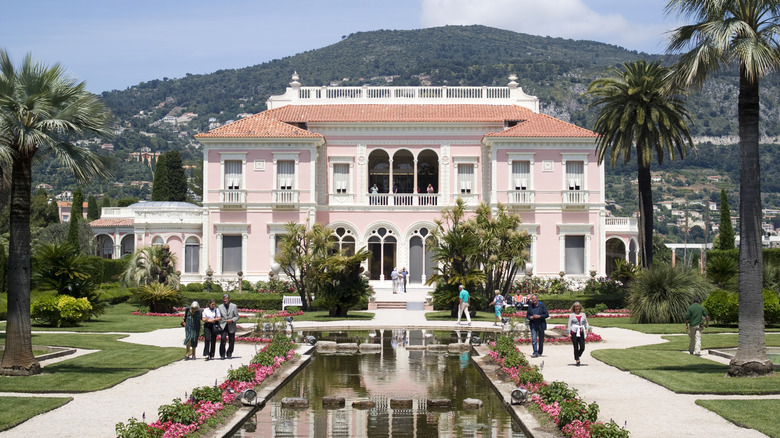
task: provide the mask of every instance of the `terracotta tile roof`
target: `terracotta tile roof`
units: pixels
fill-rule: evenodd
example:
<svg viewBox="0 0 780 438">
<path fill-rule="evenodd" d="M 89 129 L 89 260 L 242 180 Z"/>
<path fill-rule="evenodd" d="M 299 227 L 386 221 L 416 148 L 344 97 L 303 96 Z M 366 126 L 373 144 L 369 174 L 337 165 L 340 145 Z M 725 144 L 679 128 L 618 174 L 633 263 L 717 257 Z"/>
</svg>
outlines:
<svg viewBox="0 0 780 438">
<path fill-rule="evenodd" d="M 243 137 L 277 137 L 318 138 L 322 138 L 322 135 L 307 131 L 267 116 L 266 111 L 237 121 L 209 131 L 195 135 L 195 138 L 220 138 Z"/>
<path fill-rule="evenodd" d="M 341 105 L 289 105 L 262 113 L 274 118 L 287 122 L 299 123 L 318 122 L 502 122 L 506 120 L 521 120 L 534 113 L 525 108 L 513 105 L 462 105 L 452 104 L 448 105 L 428 104 L 345 104 Z"/>
<path fill-rule="evenodd" d="M 134 219 L 124 218 L 112 219 L 114 218 L 100 218 L 89 223 L 90 226 L 95 227 L 111 227 L 130 226 L 134 226 Z"/>
<path fill-rule="evenodd" d="M 499 132 L 489 133 L 484 136 L 488 137 L 594 137 L 598 137 L 595 132 L 585 129 L 544 114 L 533 114 L 533 116 L 521 121 L 516 125 L 508 129 Z"/>
<path fill-rule="evenodd" d="M 517 137 L 596 137 L 593 132 L 545 115 L 535 113 L 528 109 L 517 105 L 485 105 L 383 104 L 343 104 L 341 105 L 289 105 L 257 114 L 202 134 L 197 134 L 195 138 L 230 137 L 301 137 L 322 138 L 322 136 L 291 125 L 318 122 L 375 122 L 398 123 L 408 122 L 501 123 L 509 121 L 517 122 L 516 126 L 500 132 L 490 133 L 486 136 Z"/>
</svg>

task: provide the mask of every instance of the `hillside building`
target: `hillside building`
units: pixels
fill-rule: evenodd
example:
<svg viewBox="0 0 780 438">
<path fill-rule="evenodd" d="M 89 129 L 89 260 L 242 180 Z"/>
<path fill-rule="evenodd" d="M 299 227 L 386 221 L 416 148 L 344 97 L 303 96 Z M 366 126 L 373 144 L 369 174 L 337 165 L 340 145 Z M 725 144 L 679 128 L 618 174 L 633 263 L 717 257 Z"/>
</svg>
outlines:
<svg viewBox="0 0 780 438">
<path fill-rule="evenodd" d="M 279 241 L 288 222 L 329 224 L 335 231 L 336 245 L 349 252 L 365 246 L 373 253 L 366 266 L 373 283 L 386 281 L 394 267 L 408 267 L 412 283 L 422 283 L 434 272 L 427 240 L 444 208 L 452 207 L 459 197 L 471 209 L 483 202 L 495 209 L 501 203 L 520 215 L 532 242 L 529 251 L 535 275 L 556 276 L 562 271 L 570 278 L 589 279 L 591 271 L 606 276 L 617 258 L 637 263 L 637 219 L 610 217 L 605 207 L 604 169 L 598 166 L 595 151 L 596 133 L 539 113 L 539 99 L 524 93 L 512 76 L 507 87 L 303 87 L 295 76 L 284 94 L 270 97 L 265 111 L 194 136 L 204 151 L 203 207 L 145 202 L 104 212 L 101 219 L 92 223 L 102 257 L 118 257 L 146 244 L 167 243 L 177 255 L 183 282 L 202 281 L 210 267 L 216 280 L 234 280 L 239 272 L 251 281 L 268 278 Z"/>
</svg>

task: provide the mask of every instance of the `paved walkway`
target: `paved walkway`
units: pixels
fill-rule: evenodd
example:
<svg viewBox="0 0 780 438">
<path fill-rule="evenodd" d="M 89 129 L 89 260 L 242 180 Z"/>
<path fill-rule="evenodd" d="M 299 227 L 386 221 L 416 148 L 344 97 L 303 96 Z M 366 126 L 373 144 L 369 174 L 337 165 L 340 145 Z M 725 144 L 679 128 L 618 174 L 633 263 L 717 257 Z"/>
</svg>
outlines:
<svg viewBox="0 0 780 438">
<path fill-rule="evenodd" d="M 581 396 L 588 402 L 597 402 L 601 408 L 600 419 L 612 419 L 628 428 L 633 438 L 666 436 L 671 437 L 705 436 L 710 437 L 765 437 L 757 431 L 738 427 L 694 403 L 697 398 L 729 398 L 720 396 L 678 395 L 662 387 L 591 358 L 590 351 L 603 348 L 622 348 L 664 342 L 659 335 L 650 335 L 617 328 L 597 328 L 596 332 L 606 340 L 601 343 L 587 344 L 582 367 L 574 367 L 571 344 L 546 345 L 544 357 L 530 360 L 542 366 L 546 381 L 561 380 L 578 389 Z M 197 361 L 179 361 L 131 379 L 106 390 L 82 394 L 48 394 L 44 396 L 73 396 L 73 401 L 48 413 L 39 415 L 8 431 L 0 433 L 0 437 L 113 437 L 116 423 L 126 421 L 131 417 L 140 418 L 145 413 L 147 422 L 156 419 L 157 408 L 197 386 L 209 385 L 224 379 L 229 368 L 245 363 L 254 355 L 254 345 L 237 343 L 233 360 Z M 344 326 L 363 329 L 375 327 L 439 328 L 468 329 L 449 321 L 427 322 L 423 311 L 401 310 L 377 310 L 374 320 L 330 323 L 294 322 L 295 329 L 327 326 L 331 329 Z M 181 347 L 182 329 L 176 328 L 129 335 L 124 341 L 166 347 Z M 423 303 L 426 293 L 419 289 L 404 295 L 395 295 L 379 290 L 378 300 L 391 299 Z M 494 328 L 490 322 L 474 322 L 471 329 L 475 331 Z M 531 346 L 521 346 L 521 351 L 530 356 Z M 0 396 L 31 396 L 27 394 L 0 393 Z M 89 354 L 88 350 L 78 354 Z"/>
</svg>

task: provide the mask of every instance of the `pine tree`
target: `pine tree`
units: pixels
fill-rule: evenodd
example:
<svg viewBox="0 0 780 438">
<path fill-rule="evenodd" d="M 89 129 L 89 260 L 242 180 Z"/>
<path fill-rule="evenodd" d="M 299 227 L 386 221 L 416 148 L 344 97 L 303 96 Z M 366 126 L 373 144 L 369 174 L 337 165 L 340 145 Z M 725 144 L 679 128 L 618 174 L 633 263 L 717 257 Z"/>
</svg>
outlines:
<svg viewBox="0 0 780 438">
<path fill-rule="evenodd" d="M 168 198 L 164 200 L 170 201 L 183 202 L 187 199 L 187 189 L 188 187 L 186 173 L 179 152 L 174 150 L 166 153 L 165 164 L 167 168 L 168 188 Z"/>
<path fill-rule="evenodd" d="M 735 249 L 735 234 L 731 220 L 731 214 L 725 189 L 721 189 L 720 221 L 720 232 L 718 242 L 718 249 L 723 250 Z"/>
<path fill-rule="evenodd" d="M 88 203 L 87 220 L 92 221 L 98 219 L 100 216 L 96 198 L 92 195 L 89 195 L 88 199 Z"/>
<path fill-rule="evenodd" d="M 170 196 L 167 160 L 166 154 L 163 154 L 158 157 L 156 170 L 154 173 L 154 177 L 152 191 L 152 201 L 168 201 Z"/>
<path fill-rule="evenodd" d="M 71 245 L 79 252 L 79 221 L 83 219 L 83 194 L 80 188 L 74 194 L 71 208 L 67 241 Z"/>
</svg>

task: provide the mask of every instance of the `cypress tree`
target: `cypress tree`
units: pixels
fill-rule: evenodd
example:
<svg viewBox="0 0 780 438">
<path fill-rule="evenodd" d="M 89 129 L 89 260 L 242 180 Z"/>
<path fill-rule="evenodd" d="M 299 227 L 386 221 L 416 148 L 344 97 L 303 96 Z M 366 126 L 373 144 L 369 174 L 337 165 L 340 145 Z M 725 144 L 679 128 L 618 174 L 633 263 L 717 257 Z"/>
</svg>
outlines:
<svg viewBox="0 0 780 438">
<path fill-rule="evenodd" d="M 100 216 L 96 198 L 93 195 L 89 195 L 88 200 L 87 220 L 92 221 L 98 219 Z"/>
<path fill-rule="evenodd" d="M 161 154 L 158 159 L 153 181 L 152 192 L 152 201 L 168 201 L 170 196 L 168 176 L 167 154 Z"/>
<path fill-rule="evenodd" d="M 735 249 L 735 234 L 731 220 L 731 214 L 725 189 L 721 189 L 720 221 L 720 232 L 718 242 L 718 249 L 723 250 Z"/>
<path fill-rule="evenodd" d="M 70 215 L 67 243 L 73 246 L 79 253 L 79 221 L 83 219 L 83 193 L 79 187 L 74 194 Z"/>
<path fill-rule="evenodd" d="M 107 195 L 105 195 L 102 200 L 101 204 L 101 208 L 105 208 L 112 207 L 115 205 L 113 205 L 114 203 L 111 197 Z"/>
<path fill-rule="evenodd" d="M 187 180 L 181 157 L 178 151 L 173 151 L 166 153 L 165 164 L 168 169 L 167 171 L 168 185 L 168 198 L 164 200 L 170 201 L 185 202 L 187 195 Z"/>
</svg>

